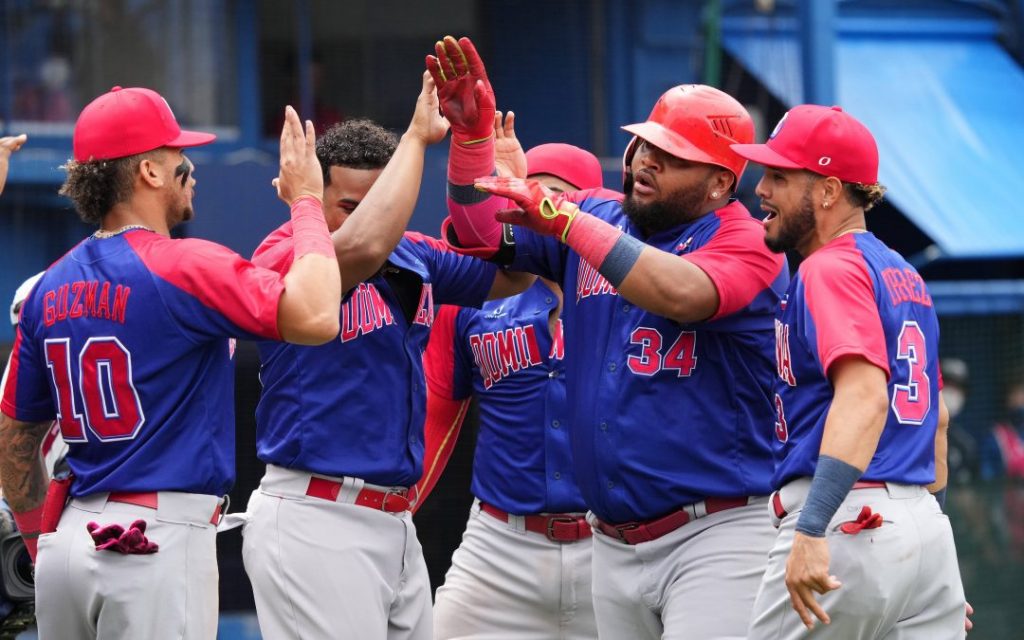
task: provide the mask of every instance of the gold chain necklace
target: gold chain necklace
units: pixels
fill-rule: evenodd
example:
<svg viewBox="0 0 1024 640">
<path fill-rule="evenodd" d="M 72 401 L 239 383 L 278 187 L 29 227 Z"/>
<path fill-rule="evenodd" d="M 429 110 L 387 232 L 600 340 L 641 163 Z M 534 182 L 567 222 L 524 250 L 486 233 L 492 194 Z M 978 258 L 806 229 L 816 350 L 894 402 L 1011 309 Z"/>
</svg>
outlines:
<svg viewBox="0 0 1024 640">
<path fill-rule="evenodd" d="M 91 237 L 98 239 L 104 239 L 113 237 L 128 231 L 138 229 L 150 231 L 154 231 L 147 226 L 139 224 L 132 224 L 130 225 L 126 225 L 116 230 L 108 231 L 100 229 L 95 232 Z"/>
</svg>

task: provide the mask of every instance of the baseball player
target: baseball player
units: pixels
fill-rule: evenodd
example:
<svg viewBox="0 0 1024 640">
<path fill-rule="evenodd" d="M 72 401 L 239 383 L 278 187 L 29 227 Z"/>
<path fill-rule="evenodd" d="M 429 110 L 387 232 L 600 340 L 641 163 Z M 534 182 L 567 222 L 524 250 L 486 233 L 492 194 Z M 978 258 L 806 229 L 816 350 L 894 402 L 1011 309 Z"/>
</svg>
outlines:
<svg viewBox="0 0 1024 640">
<path fill-rule="evenodd" d="M 428 386 L 426 476 L 422 482 L 432 485 L 441 468 L 432 452 L 442 445 L 450 452 L 469 397 L 475 395 L 480 402 L 480 422 L 474 461 L 472 489 L 476 498 L 463 539 L 435 599 L 434 626 L 436 639 L 506 637 L 548 639 L 596 638 L 590 578 L 591 528 L 584 518 L 585 506 L 575 483 L 569 447 L 569 417 L 565 399 L 564 345 L 561 328 L 562 291 L 554 282 L 538 279 L 531 289 L 515 297 L 486 303 L 480 310 L 443 306 L 436 319 L 425 356 Z M 547 144 L 533 148 L 523 156 L 531 175 L 556 191 L 599 188 L 603 184 L 600 163 L 592 154 L 568 144 Z M 511 125 L 497 128 L 499 144 L 518 145 Z"/>
<path fill-rule="evenodd" d="M 0 405 L 0 473 L 5 494 L 36 564 L 37 616 L 41 638 L 212 638 L 216 634 L 218 605 L 215 535 L 223 496 L 234 480 L 232 337 L 284 339 L 313 345 L 338 335 L 335 307 L 342 294 L 334 252 L 322 210 L 322 176 L 316 163 L 311 122 L 304 127 L 289 107 L 281 139 L 280 196 L 291 205 L 292 220 L 303 240 L 296 243 L 294 267 L 285 275 L 256 267 L 224 247 L 196 239 L 172 240 L 169 229 L 192 216 L 193 167 L 181 150 L 212 142 L 215 135 L 181 130 L 164 98 L 150 89 L 116 87 L 84 107 L 73 132 L 74 152 L 61 193 L 70 197 L 83 220 L 101 227 L 46 270 L 24 302 Z M 55 483 L 44 506 L 46 476 L 37 449 L 55 418 L 59 422 L 73 476 L 68 504 Z"/>
<path fill-rule="evenodd" d="M 412 122 L 397 148 L 394 136 L 368 121 L 347 122 L 327 132 L 316 145 L 326 184 L 327 222 L 356 240 L 337 254 L 348 291 L 340 308 L 341 333 L 336 340 L 317 348 L 296 347 L 277 342 L 260 343 L 262 394 L 257 410 L 257 449 L 268 470 L 249 502 L 243 549 L 245 567 L 252 581 L 262 634 L 270 638 L 427 639 L 432 633 L 430 586 L 426 568 L 409 509 L 417 497 L 408 491 L 422 475 L 424 409 L 426 396 L 422 359 L 437 302 L 479 307 L 487 297 L 504 297 L 532 285 L 532 278 L 514 277 L 489 264 L 448 251 L 440 241 L 413 232 L 402 235 L 417 199 L 426 145 L 442 140 L 449 127 L 439 114 L 434 84 L 427 73 Z M 254 253 L 254 262 L 275 270 L 287 270 L 292 253 L 292 230 L 286 225 L 273 232 Z M 359 225 L 351 209 L 373 212 L 373 226 Z"/>
<path fill-rule="evenodd" d="M 866 230 L 865 214 L 885 193 L 878 181 L 878 150 L 869 129 L 840 108 L 803 104 L 788 111 L 764 145 L 742 144 L 732 146 L 741 156 L 767 166 L 756 192 L 765 213 L 765 243 L 774 251 L 796 250 L 805 258 L 790 285 L 776 321 L 777 373 L 774 386 L 776 467 L 771 505 L 778 534 L 755 606 L 749 637 L 767 639 L 827 636 L 837 638 L 963 638 L 965 602 L 950 523 L 926 487 L 935 481 L 935 433 L 943 406 L 939 395 L 938 320 L 924 280 L 906 261 Z M 815 618 L 829 626 L 815 626 Z"/>
<path fill-rule="evenodd" d="M 647 122 L 624 127 L 635 136 L 624 155 L 625 197 L 601 189 L 557 195 L 535 181 L 496 177 L 475 181 L 491 198 L 467 191 L 464 180 L 493 173 L 493 140 L 478 122 L 494 103 L 482 63 L 468 39 L 445 38 L 428 60 L 453 130 L 449 172 L 450 219 L 445 226 L 450 241 L 497 261 L 553 279 L 565 292 L 564 326 L 570 435 L 575 475 L 594 527 L 593 592 L 599 636 L 611 638 L 743 638 L 773 532 L 763 516 L 773 462 L 761 417 L 770 411 L 774 309 L 789 279 L 784 259 L 766 250 L 760 224 L 730 196 L 746 164 L 728 145 L 753 140 L 751 117 L 736 100 L 711 87 L 692 85 L 672 88 L 659 99 Z"/>
<path fill-rule="evenodd" d="M 8 136 L 0 137 L 0 193 L 2 193 L 5 185 L 9 167 L 9 161 L 11 154 L 19 150 L 27 140 L 27 134 L 22 134 L 18 136 Z"/>
</svg>

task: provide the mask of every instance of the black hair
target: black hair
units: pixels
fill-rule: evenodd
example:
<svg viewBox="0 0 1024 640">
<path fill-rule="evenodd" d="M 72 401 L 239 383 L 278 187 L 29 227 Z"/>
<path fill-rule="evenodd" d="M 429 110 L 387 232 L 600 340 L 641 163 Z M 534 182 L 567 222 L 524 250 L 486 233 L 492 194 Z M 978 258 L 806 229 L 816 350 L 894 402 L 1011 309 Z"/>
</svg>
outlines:
<svg viewBox="0 0 1024 640">
<path fill-rule="evenodd" d="M 330 184 L 330 167 L 335 166 L 359 169 L 381 169 L 388 163 L 398 144 L 398 136 L 368 119 L 352 119 L 333 126 L 318 138 L 316 145 L 316 153 L 323 172 L 325 186 Z"/>
<path fill-rule="evenodd" d="M 68 174 L 58 193 L 71 199 L 80 218 L 88 224 L 100 224 L 105 216 L 116 204 L 127 201 L 131 197 L 135 175 L 142 160 L 151 156 L 156 151 L 151 151 L 122 158 L 81 162 L 70 160 L 62 167 Z"/>
</svg>

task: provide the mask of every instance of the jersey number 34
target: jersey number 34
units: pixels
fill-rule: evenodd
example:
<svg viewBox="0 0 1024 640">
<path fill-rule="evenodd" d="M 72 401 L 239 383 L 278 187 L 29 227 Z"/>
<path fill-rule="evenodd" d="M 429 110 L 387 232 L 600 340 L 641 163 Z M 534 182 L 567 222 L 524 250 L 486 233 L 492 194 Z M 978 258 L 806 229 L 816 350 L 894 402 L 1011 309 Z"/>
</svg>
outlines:
<svg viewBox="0 0 1024 640">
<path fill-rule="evenodd" d="M 87 341 L 73 360 L 70 343 L 68 338 L 45 340 L 45 354 L 56 392 L 58 422 L 65 442 L 87 442 L 86 427 L 101 441 L 129 440 L 135 437 L 145 420 L 141 403 L 132 378 L 131 354 L 116 337 L 93 337 Z M 77 367 L 77 389 L 73 383 L 72 367 Z"/>
</svg>

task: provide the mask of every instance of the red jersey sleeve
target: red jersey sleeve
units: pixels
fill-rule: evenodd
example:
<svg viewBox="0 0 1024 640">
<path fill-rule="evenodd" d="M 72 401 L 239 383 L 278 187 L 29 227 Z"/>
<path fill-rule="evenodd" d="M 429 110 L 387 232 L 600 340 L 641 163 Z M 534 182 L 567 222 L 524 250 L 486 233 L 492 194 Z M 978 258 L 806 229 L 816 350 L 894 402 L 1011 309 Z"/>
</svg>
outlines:
<svg viewBox="0 0 1024 640">
<path fill-rule="evenodd" d="M 838 358 L 848 355 L 858 355 L 885 371 L 888 378 L 890 371 L 884 332 L 877 305 L 874 286 L 865 262 L 854 244 L 852 237 L 839 240 L 809 257 L 800 267 L 800 276 L 803 281 L 805 302 L 815 329 L 818 357 L 823 373 L 828 376 L 829 368 Z"/>
<path fill-rule="evenodd" d="M 456 322 L 460 308 L 449 305 L 442 305 L 437 312 L 432 326 L 428 344 L 423 356 L 425 374 L 428 387 L 433 393 L 450 400 L 460 400 L 469 397 L 473 390 L 466 385 L 457 383 L 457 379 L 467 378 L 456 354 L 458 347 L 456 343 L 457 337 Z"/>
<path fill-rule="evenodd" d="M 130 234 L 126 239 L 154 276 L 195 298 L 205 307 L 214 311 L 243 333 L 260 338 L 281 339 L 277 324 L 278 304 L 284 289 L 283 277 L 278 273 L 255 265 L 229 249 L 218 244 L 198 239 L 173 240 L 156 234 Z M 193 317 L 186 313 L 176 313 L 180 322 L 196 331 L 218 333 L 224 329 L 218 319 Z M 175 314 L 176 308 L 170 304 L 170 311 Z"/>
<path fill-rule="evenodd" d="M 712 281 L 719 295 L 718 311 L 708 320 L 716 320 L 734 313 L 750 304 L 759 293 L 770 287 L 783 269 L 786 256 L 771 252 L 764 243 L 764 226 L 749 215 L 742 205 L 733 203 L 719 211 L 721 226 L 708 243 L 684 257 L 704 271 Z"/>
</svg>

